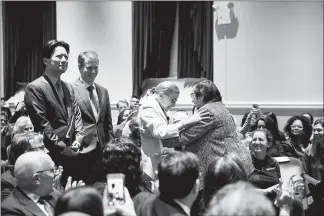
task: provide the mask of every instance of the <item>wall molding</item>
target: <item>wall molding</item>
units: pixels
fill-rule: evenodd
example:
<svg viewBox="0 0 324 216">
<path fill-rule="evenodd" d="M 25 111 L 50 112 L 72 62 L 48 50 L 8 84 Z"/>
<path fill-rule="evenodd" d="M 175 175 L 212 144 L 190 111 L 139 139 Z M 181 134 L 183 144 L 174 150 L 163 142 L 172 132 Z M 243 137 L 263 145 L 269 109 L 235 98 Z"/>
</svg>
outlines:
<svg viewBox="0 0 324 216">
<path fill-rule="evenodd" d="M 274 112 L 278 116 L 289 116 L 296 115 L 307 112 L 311 113 L 315 117 L 323 117 L 323 109 L 324 105 L 323 102 L 291 102 L 287 103 L 279 102 L 260 102 L 259 105 L 263 113 L 264 112 L 269 111 Z M 233 115 L 243 115 L 250 110 L 252 106 L 255 102 L 229 102 L 224 101 L 224 103 L 229 110 Z M 186 110 L 190 115 L 193 107 L 193 103 L 179 103 L 171 110 L 177 110 L 182 109 Z M 111 111 L 118 111 L 115 103 L 111 105 Z"/>
</svg>

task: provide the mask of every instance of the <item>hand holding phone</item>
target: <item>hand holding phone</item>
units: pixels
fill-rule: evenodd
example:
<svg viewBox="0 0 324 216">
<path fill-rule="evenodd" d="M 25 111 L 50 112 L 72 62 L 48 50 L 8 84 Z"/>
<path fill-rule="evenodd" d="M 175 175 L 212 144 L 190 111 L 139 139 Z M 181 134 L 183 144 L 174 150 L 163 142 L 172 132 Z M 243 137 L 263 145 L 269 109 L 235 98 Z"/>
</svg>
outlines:
<svg viewBox="0 0 324 216">
<path fill-rule="evenodd" d="M 108 200 L 107 204 L 110 206 L 114 206 L 117 204 L 124 204 L 125 202 L 125 197 L 124 186 L 125 175 L 121 173 L 117 173 L 113 174 L 107 174 L 106 178 L 107 180 L 107 196 Z"/>
</svg>

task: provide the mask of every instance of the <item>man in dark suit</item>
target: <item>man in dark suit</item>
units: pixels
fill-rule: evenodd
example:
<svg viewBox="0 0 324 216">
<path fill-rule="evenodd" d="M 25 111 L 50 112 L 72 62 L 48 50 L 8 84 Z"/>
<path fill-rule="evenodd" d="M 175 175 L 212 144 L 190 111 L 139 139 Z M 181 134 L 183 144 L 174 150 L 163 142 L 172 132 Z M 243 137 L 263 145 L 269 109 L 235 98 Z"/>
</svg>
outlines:
<svg viewBox="0 0 324 216">
<path fill-rule="evenodd" d="M 95 169 L 98 164 L 98 158 L 100 158 L 100 153 L 104 146 L 113 139 L 113 131 L 110 102 L 108 90 L 94 82 L 98 74 L 99 61 L 97 52 L 92 51 L 88 51 L 84 52 L 81 52 L 78 57 L 78 65 L 81 77 L 71 84 L 74 88 L 77 101 L 81 111 L 85 134 L 82 143 L 82 149 L 80 152 L 78 162 L 79 166 L 82 167 L 83 171 L 78 178 L 89 184 L 94 183 L 95 179 Z"/>
<path fill-rule="evenodd" d="M 52 216 L 54 212 L 55 203 L 61 192 L 53 189 L 54 173 L 55 164 L 47 154 L 41 151 L 34 151 L 22 154 L 17 160 L 15 165 L 14 172 L 17 181 L 17 185 L 13 191 L 1 204 L 1 215 L 6 215 L 35 216 Z"/>
<path fill-rule="evenodd" d="M 80 148 L 84 134 L 80 110 L 76 100 L 72 86 L 65 82 L 61 81 L 60 77 L 66 70 L 68 66 L 69 45 L 63 41 L 51 40 L 44 46 L 42 55 L 45 68 L 45 74 L 27 85 L 24 99 L 27 111 L 34 126 L 34 131 L 44 133 L 44 143 L 56 165 L 62 165 L 64 170 L 62 177 L 62 182 L 64 186 L 67 176 L 75 177 L 75 173 L 79 172 L 75 159 L 78 154 L 78 149 Z"/>
<path fill-rule="evenodd" d="M 160 195 L 151 194 L 146 192 L 139 193 L 133 200 L 134 201 L 134 205 L 137 215 L 146 216 L 163 216 L 167 215 L 172 216 L 190 216 L 190 210 L 193 203 L 198 196 L 199 188 L 199 183 L 198 176 L 199 178 L 198 158 L 193 153 L 176 151 L 171 153 L 170 153 L 163 158 L 158 166 L 158 174 Z M 173 185 L 169 185 L 171 181 Z"/>
</svg>

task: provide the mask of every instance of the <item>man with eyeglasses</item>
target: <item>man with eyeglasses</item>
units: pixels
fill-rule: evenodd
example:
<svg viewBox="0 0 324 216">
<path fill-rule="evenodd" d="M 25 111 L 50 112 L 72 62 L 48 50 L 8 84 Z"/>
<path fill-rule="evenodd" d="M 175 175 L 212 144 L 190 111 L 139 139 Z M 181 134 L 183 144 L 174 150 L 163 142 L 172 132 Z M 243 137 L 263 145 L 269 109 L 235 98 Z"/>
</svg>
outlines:
<svg viewBox="0 0 324 216">
<path fill-rule="evenodd" d="M 7 197 L 8 197 L 16 185 L 16 180 L 14 176 L 14 166 L 16 161 L 18 157 L 24 153 L 34 151 L 42 151 L 46 153 L 48 152 L 44 145 L 43 140 L 43 138 L 41 134 L 34 132 L 22 132 L 24 133 L 19 133 L 15 135 L 14 136 L 11 143 L 8 153 L 9 153 L 8 158 L 9 158 L 7 167 L 9 167 L 9 169 L 1 175 L 1 201 L 2 201 Z"/>
<path fill-rule="evenodd" d="M 60 194 L 58 190 L 53 189 L 55 165 L 49 155 L 41 151 L 35 151 L 22 154 L 17 160 L 14 169 L 14 174 L 16 179 L 17 185 L 9 196 L 2 202 L 1 209 L 1 215 L 10 215 L 33 216 L 35 215 L 40 216 L 50 216 L 54 215 L 54 211 L 55 203 Z"/>
</svg>

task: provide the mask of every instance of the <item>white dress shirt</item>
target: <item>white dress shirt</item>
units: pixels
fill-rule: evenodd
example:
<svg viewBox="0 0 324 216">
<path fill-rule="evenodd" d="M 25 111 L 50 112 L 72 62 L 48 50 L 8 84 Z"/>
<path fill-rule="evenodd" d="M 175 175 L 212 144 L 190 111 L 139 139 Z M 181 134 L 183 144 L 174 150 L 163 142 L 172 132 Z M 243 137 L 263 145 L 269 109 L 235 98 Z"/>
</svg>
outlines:
<svg viewBox="0 0 324 216">
<path fill-rule="evenodd" d="M 190 216 L 190 208 L 179 201 L 175 199 L 173 199 L 176 203 L 180 205 L 180 206 L 188 216 Z"/>
<path fill-rule="evenodd" d="M 37 206 L 43 211 L 46 216 L 50 216 L 46 210 L 43 204 L 41 204 L 38 202 L 40 197 L 40 196 L 25 190 L 20 188 Z"/>
</svg>

